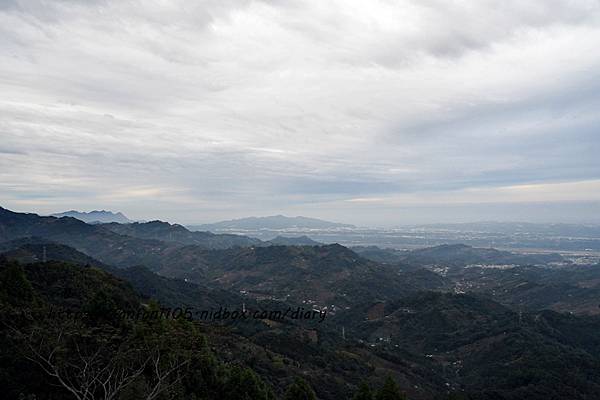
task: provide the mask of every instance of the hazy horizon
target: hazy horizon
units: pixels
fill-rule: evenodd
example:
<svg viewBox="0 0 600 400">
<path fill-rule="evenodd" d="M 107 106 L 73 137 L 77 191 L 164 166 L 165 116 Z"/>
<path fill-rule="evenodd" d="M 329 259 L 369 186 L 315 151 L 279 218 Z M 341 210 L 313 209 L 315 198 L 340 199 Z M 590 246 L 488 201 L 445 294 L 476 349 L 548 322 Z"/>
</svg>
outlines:
<svg viewBox="0 0 600 400">
<path fill-rule="evenodd" d="M 103 212 L 121 213 L 133 222 L 144 222 L 156 220 L 187 226 L 204 225 L 208 225 L 220 222 L 251 218 L 260 218 L 281 216 L 291 218 L 299 217 L 312 218 L 337 223 L 354 225 L 358 228 L 371 228 L 375 229 L 380 228 L 384 229 L 389 228 L 402 228 L 423 225 L 448 224 L 471 224 L 486 223 L 517 224 L 521 223 L 544 224 L 562 224 L 585 225 L 600 225 L 599 221 L 589 218 L 584 221 L 547 220 L 507 219 L 488 219 L 484 218 L 468 220 L 459 220 L 450 218 L 436 217 L 432 217 L 431 221 L 420 221 L 400 223 L 376 224 L 374 223 L 355 223 L 345 220 L 305 214 L 293 214 L 267 213 L 258 215 L 244 214 L 234 217 L 226 217 L 219 219 L 215 219 L 199 221 L 180 221 L 167 218 L 162 219 L 151 215 L 144 218 L 134 218 L 129 214 L 120 210 L 103 208 L 79 209 L 75 209 L 71 208 L 58 211 L 46 212 L 41 212 L 34 210 L 11 209 L 0 204 L 0 206 L 15 212 L 29 212 L 45 216 L 49 216 L 73 211 L 85 213 L 98 212 Z"/>
</svg>

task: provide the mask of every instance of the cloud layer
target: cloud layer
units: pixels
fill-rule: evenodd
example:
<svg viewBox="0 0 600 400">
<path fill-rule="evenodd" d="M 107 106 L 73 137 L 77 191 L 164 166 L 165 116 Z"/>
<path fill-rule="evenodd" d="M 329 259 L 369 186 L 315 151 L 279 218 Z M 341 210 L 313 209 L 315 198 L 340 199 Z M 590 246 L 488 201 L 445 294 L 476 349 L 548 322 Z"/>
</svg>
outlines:
<svg viewBox="0 0 600 400">
<path fill-rule="evenodd" d="M 14 209 L 48 212 L 74 208 L 113 208 L 139 219 L 157 217 L 180 222 L 199 222 L 251 214 L 296 213 L 375 225 L 437 220 L 513 219 L 543 203 L 555 210 L 551 213 L 526 213 L 532 219 L 579 220 L 598 219 L 590 210 L 600 210 L 600 64 L 600 2 L 594 0 L 470 1 L 413 0 L 387 1 L 115 1 L 0 1 L 0 203 Z"/>
</svg>

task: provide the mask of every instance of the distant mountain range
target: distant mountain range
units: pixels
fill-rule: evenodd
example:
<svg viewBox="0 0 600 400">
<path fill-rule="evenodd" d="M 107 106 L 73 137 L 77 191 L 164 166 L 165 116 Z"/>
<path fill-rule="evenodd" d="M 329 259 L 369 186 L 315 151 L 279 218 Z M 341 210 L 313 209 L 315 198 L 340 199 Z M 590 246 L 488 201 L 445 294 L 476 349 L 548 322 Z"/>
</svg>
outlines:
<svg viewBox="0 0 600 400">
<path fill-rule="evenodd" d="M 355 228 L 355 226 L 350 224 L 337 223 L 318 219 L 300 216 L 294 217 L 289 217 L 281 215 L 261 217 L 252 217 L 223 221 L 210 224 L 196 225 L 187 226 L 190 230 L 211 231 L 236 230 L 264 230 L 301 229 L 321 229 L 344 228 Z"/>
<path fill-rule="evenodd" d="M 84 222 L 89 223 L 109 223 L 113 222 L 120 223 L 129 223 L 134 221 L 127 218 L 123 213 L 119 212 L 114 213 L 110 211 L 102 210 L 96 210 L 88 212 L 82 212 L 74 210 L 63 212 L 50 215 L 58 218 L 65 217 L 71 217 L 76 218 Z"/>
</svg>

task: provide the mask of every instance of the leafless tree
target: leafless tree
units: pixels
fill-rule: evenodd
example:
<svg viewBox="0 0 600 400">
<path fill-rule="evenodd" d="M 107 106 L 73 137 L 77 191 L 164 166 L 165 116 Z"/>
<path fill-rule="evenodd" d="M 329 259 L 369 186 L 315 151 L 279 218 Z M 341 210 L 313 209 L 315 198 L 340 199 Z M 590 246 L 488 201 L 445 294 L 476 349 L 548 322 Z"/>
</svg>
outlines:
<svg viewBox="0 0 600 400">
<path fill-rule="evenodd" d="M 161 359 L 161 351 L 157 349 L 153 353 L 151 362 L 153 367 L 151 390 L 146 397 L 146 400 L 154 400 L 160 394 L 171 388 L 181 380 L 181 370 L 189 361 L 183 358 L 179 355 L 172 355 L 165 361 Z"/>
<path fill-rule="evenodd" d="M 66 335 L 64 330 L 59 330 L 54 336 L 37 330 L 26 336 L 27 350 L 26 358 L 38 365 L 61 386 L 69 392 L 78 400 L 113 400 L 128 385 L 144 374 L 149 384 L 146 400 L 154 400 L 181 380 L 181 370 L 188 362 L 184 356 L 175 352 L 171 354 L 159 348 L 131 349 L 118 348 L 116 352 L 109 346 L 99 345 L 92 352 L 81 349 L 74 335 Z"/>
</svg>

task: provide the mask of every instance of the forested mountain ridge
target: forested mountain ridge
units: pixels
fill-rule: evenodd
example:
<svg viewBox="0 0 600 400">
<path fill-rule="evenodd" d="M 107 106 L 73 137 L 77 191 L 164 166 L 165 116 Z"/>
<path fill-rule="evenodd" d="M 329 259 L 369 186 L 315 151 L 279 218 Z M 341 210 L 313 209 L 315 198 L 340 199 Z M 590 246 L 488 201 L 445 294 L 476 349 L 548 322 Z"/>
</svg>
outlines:
<svg viewBox="0 0 600 400">
<path fill-rule="evenodd" d="M 68 245 L 84 253 L 110 265 L 125 267 L 138 264 L 142 264 L 151 268 L 160 266 L 158 260 L 171 249 L 184 245 L 180 243 L 152 238 L 152 233 L 139 234 L 146 237 L 141 238 L 115 232 L 103 225 L 91 225 L 77 219 L 69 217 L 43 217 L 36 214 L 15 213 L 0 207 L 0 241 L 5 241 L 34 236 Z M 207 239 L 201 244 L 195 243 L 199 248 L 210 248 L 214 246 L 221 248 L 231 245 L 240 245 L 254 242 L 254 240 L 240 236 L 230 235 L 194 234 L 186 230 L 194 238 L 202 237 Z M 130 224 L 136 227 L 144 227 L 139 229 L 135 228 L 126 228 L 130 225 L 109 224 L 113 229 L 126 230 L 130 233 L 147 232 L 149 227 L 160 226 L 161 233 L 165 228 L 169 231 L 185 228 L 164 223 L 152 224 Z"/>
<path fill-rule="evenodd" d="M 71 398 L 65 388 L 45 391 L 45 386 L 57 383 L 42 369 L 36 369 L 36 385 L 32 385 L 17 371 L 40 367 L 16 350 L 28 348 L 28 343 L 41 344 L 40 332 L 66 350 L 60 361 L 78 364 L 75 344 L 91 336 L 90 350 L 105 346 L 133 366 L 152 361 L 153 350 L 175 348 L 175 358 L 167 359 L 182 367 L 176 381 L 161 379 L 174 389 L 168 395 L 178 399 L 236 399 L 245 396 L 237 381 L 251 389 L 250 398 L 270 399 L 303 390 L 325 400 L 351 398 L 364 378 L 371 387 L 381 387 L 390 375 L 412 399 L 532 399 L 563 398 L 587 400 L 594 397 L 600 387 L 600 379 L 591 373 L 600 367 L 600 318 L 543 311 L 549 304 L 532 300 L 551 298 L 563 301 L 559 293 L 548 291 L 556 281 L 593 290 L 596 274 L 593 268 L 574 269 L 527 265 L 501 269 L 475 265 L 463 255 L 480 257 L 478 250 L 459 248 L 425 249 L 422 261 L 383 264 L 372 261 L 343 246 L 255 246 L 210 249 L 194 244 L 132 237 L 70 218 L 55 219 L 11 212 L 0 214 L 0 237 L 0 249 L 1 299 L 3 326 L 2 374 L 13 393 L 36 394 L 39 399 Z M 156 324 L 114 317 L 114 310 L 149 310 L 155 307 L 214 309 L 221 307 L 267 311 L 303 309 L 326 316 L 322 319 L 295 320 L 266 315 L 259 319 L 172 321 L 167 318 Z M 161 378 L 143 368 L 138 380 L 122 390 L 123 399 L 139 399 L 138 393 L 153 387 Z M 86 313 L 70 320 L 46 318 L 22 320 L 14 316 L 37 315 L 50 307 Z M 456 294 L 458 282 L 478 282 L 479 288 L 462 287 L 468 293 Z M 71 331 L 68 342 L 57 343 L 62 328 Z M 528 295 L 522 282 L 535 283 L 540 289 Z M 511 286 L 515 289 L 493 296 L 493 291 Z M 134 353 L 118 353 L 123 346 L 135 348 Z M 120 368 L 107 357 L 101 357 L 105 364 Z M 199 340 L 210 344 L 190 349 Z M 299 375 L 309 383 L 293 383 Z M 529 300 L 530 308 L 515 299 Z M 484 254 L 510 256 L 485 250 Z M 179 227 L 167 224 L 167 232 Z M 228 393 L 226 386 L 239 388 Z"/>
<path fill-rule="evenodd" d="M 320 331 L 316 342 L 302 340 L 302 328 L 283 323 L 274 328 L 263 325 L 241 337 L 229 328 L 168 320 L 132 321 L 114 317 L 117 310 L 134 310 L 142 305 L 130 286 L 98 269 L 55 262 L 37 263 L 20 266 L 0 261 L 2 319 L 11 329 L 2 329 L 2 376 L 13 377 L 2 384 L 10 393 L 37 393 L 39 397 L 70 398 L 70 394 L 33 362 L 29 364 L 24 355 L 35 356 L 26 341 L 18 352 L 14 346 L 22 340 L 31 340 L 39 346 L 42 332 L 47 345 L 76 346 L 85 353 L 83 358 L 71 351 L 61 354 L 57 362 L 69 361 L 77 368 L 96 351 L 112 351 L 99 356 L 98 362 L 108 365 L 124 356 L 133 368 L 162 353 L 170 363 L 160 367 L 177 366 L 180 373 L 171 380 L 163 377 L 162 390 L 177 396 L 187 393 L 204 393 L 207 399 L 227 398 L 233 400 L 250 391 L 256 399 L 272 399 L 277 393 L 282 396 L 293 380 L 287 377 L 302 374 L 315 388 L 320 399 L 351 398 L 353 384 L 366 377 L 373 386 L 381 385 L 385 376 L 391 373 L 413 399 L 446 398 L 452 392 L 471 399 L 565 398 L 586 399 L 600 389 L 600 377 L 583 373 L 600 367 L 600 342 L 596 334 L 600 319 L 584 319 L 550 312 L 520 315 L 494 302 L 469 296 L 422 292 L 391 302 L 384 307 L 382 316 L 364 320 L 347 321 L 347 341 L 335 341 L 328 330 Z M 153 372 L 143 371 L 122 393 L 123 399 L 136 399 L 140 392 L 159 383 Z M 68 319 L 49 318 L 52 309 L 73 316 Z M 242 370 L 251 377 L 249 383 L 235 384 Z M 36 318 L 32 320 L 15 318 L 25 310 Z M 24 367 L 31 371 L 26 378 L 17 372 Z M 112 346 L 127 343 L 126 353 Z M 94 341 L 84 339 L 94 331 Z M 106 347 L 107 334 L 114 343 Z M 232 384 L 237 395 L 228 394 Z M 134 333 L 141 329 L 145 340 Z M 188 346 L 195 343 L 201 344 L 196 349 Z M 32 373 L 37 377 L 30 385 Z M 42 346 L 40 351 L 53 351 Z M 245 370 L 251 365 L 255 371 Z"/>
<path fill-rule="evenodd" d="M 197 244 L 184 246 L 182 242 L 168 242 L 155 239 L 134 237 L 107 229 L 106 225 L 89 225 L 72 218 L 41 217 L 31 214 L 18 214 L 5 211 L 6 219 L 0 213 L 0 228 L 4 227 L 8 238 L 22 238 L 34 235 L 68 245 L 106 264 L 124 268 L 137 265 L 144 265 L 164 276 L 185 279 L 198 283 L 212 282 L 219 287 L 231 290 L 247 292 L 261 298 L 291 298 L 297 301 L 310 300 L 322 306 L 335 303 L 339 306 L 359 301 L 363 302 L 390 298 L 398 293 L 436 287 L 444 289 L 443 279 L 433 273 L 425 272 L 412 276 L 404 276 L 395 269 L 366 260 L 341 245 L 305 246 L 284 246 L 236 247 L 218 250 L 210 250 Z M 187 238 L 206 234 L 188 231 L 181 227 L 159 222 L 143 224 L 109 224 L 110 228 L 125 232 L 145 232 L 158 230 L 155 236 L 163 237 L 166 232 L 178 231 Z M 17 228 L 10 221 L 17 221 L 23 227 Z M 423 273 L 430 276 L 422 277 Z"/>
</svg>

